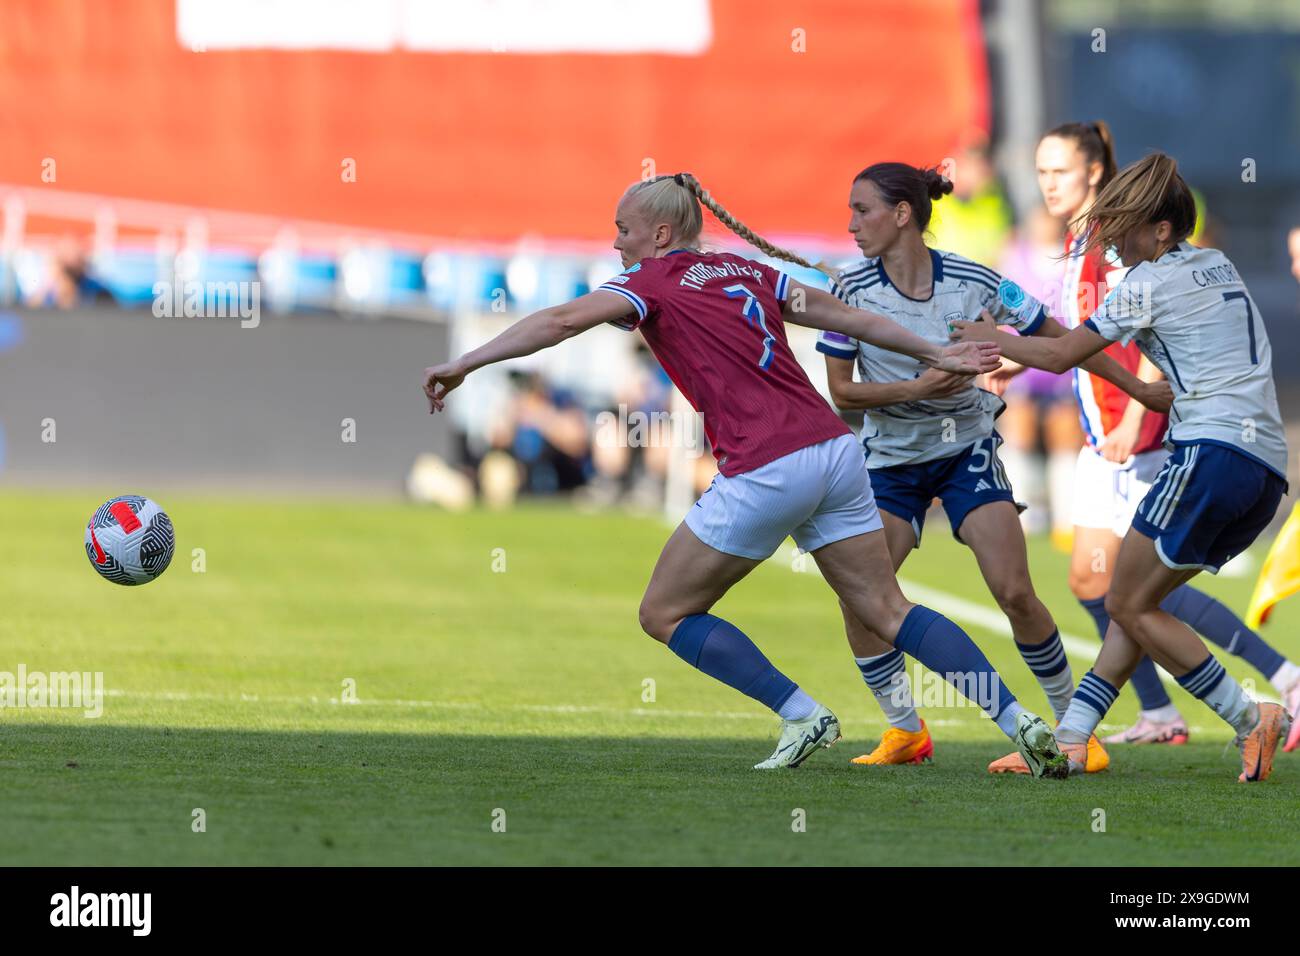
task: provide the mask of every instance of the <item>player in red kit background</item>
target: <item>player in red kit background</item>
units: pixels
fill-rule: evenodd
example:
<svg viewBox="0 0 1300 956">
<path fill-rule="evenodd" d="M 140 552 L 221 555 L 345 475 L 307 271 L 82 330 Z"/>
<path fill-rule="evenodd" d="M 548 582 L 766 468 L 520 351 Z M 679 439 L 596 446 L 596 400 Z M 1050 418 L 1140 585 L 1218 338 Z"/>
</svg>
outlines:
<svg viewBox="0 0 1300 956">
<path fill-rule="evenodd" d="M 701 251 L 702 203 L 730 229 L 771 256 L 807 264 L 794 254 L 775 248 L 732 217 L 688 173 L 637 182 L 625 192 L 614 217 L 624 272 L 582 298 L 529 315 L 483 346 L 451 362 L 426 369 L 424 385 L 432 413 L 441 409 L 448 393 L 476 368 L 538 351 L 605 322 L 639 331 L 674 382 L 702 416 L 719 464 L 719 474 L 669 539 L 650 578 L 639 612 L 641 628 L 691 665 L 768 706 L 784 720 L 777 748 L 758 768 L 794 767 L 841 736 L 834 714 L 774 667 L 743 631 L 709 612 L 719 599 L 790 536 L 816 560 L 823 576 L 845 604 L 880 636 L 967 692 L 1016 744 L 1034 776 L 1062 776 L 1067 768 L 1048 725 L 1021 706 L 967 634 L 940 614 L 906 601 L 894 576 L 861 450 L 851 432 L 809 383 L 787 343 L 782 320 L 840 333 L 909 355 L 932 367 L 964 374 L 992 371 L 998 364 L 996 349 L 935 345 L 882 316 L 850 307 L 828 293 L 797 283 L 770 267 L 732 254 Z"/>
</svg>

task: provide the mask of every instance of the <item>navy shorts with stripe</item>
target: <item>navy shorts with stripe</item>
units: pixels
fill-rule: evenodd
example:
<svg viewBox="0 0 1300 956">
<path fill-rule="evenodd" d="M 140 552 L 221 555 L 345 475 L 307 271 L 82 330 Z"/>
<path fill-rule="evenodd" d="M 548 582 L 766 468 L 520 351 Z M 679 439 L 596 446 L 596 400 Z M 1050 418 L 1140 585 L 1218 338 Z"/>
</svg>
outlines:
<svg viewBox="0 0 1300 956">
<path fill-rule="evenodd" d="M 954 536 L 960 541 L 958 530 L 969 513 L 982 505 L 998 501 L 1015 502 L 1011 486 L 996 452 L 1002 438 L 995 433 L 975 443 L 956 455 L 927 462 L 870 469 L 870 477 L 878 508 L 911 523 L 919 546 L 927 510 L 934 499 L 939 498 L 947 515 Z"/>
<path fill-rule="evenodd" d="M 1251 545 L 1270 523 L 1287 488 L 1285 479 L 1247 453 L 1217 442 L 1179 443 L 1140 504 L 1131 527 L 1154 541 L 1160 560 L 1173 569 L 1200 569 L 1214 572 Z"/>
</svg>

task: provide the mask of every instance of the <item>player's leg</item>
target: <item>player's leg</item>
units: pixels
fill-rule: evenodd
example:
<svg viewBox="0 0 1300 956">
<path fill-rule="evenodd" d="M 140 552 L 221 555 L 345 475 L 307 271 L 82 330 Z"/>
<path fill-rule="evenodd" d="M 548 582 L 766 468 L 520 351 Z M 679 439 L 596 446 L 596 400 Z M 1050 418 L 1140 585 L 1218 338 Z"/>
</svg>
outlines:
<svg viewBox="0 0 1300 956">
<path fill-rule="evenodd" d="M 1070 586 L 1077 599 L 1093 619 L 1100 638 L 1105 639 L 1110 623 L 1105 607 L 1105 598 L 1123 537 L 1127 532 L 1135 512 L 1168 455 L 1163 450 L 1140 454 L 1122 466 L 1106 459 L 1095 449 L 1086 445 L 1077 452 L 1073 514 L 1075 533 L 1070 572 Z M 1187 723 L 1170 698 L 1165 685 L 1153 662 L 1144 656 L 1129 680 L 1139 700 L 1139 716 L 1134 725 L 1104 739 L 1103 743 L 1185 743 L 1189 735 Z"/>
<path fill-rule="evenodd" d="M 961 518 L 956 533 L 973 551 L 989 589 L 1012 625 L 1013 638 L 1019 653 L 1045 693 L 1056 719 L 1060 720 L 1074 692 L 1074 679 L 1058 630 L 1048 610 L 1036 596 L 1030 576 L 1026 544 L 1014 503 L 1005 499 L 991 501 L 973 508 Z M 1030 773 L 1020 753 L 1011 753 L 988 764 L 989 773 Z M 1100 742 L 1093 738 L 1089 742 L 1087 772 L 1101 772 L 1109 766 L 1109 758 Z M 950 493 L 955 514 L 960 515 L 961 503 L 969 503 L 973 497 L 967 489 L 962 494 Z"/>
<path fill-rule="evenodd" d="M 1281 693 L 1287 709 L 1295 717 L 1300 717 L 1300 668 L 1273 647 L 1224 604 L 1208 594 L 1185 583 L 1171 592 L 1162 604 L 1163 609 L 1188 625 L 1212 643 L 1249 663 Z M 1300 746 L 1300 719 L 1296 719 L 1283 748 L 1288 753 Z"/>
<path fill-rule="evenodd" d="M 986 657 L 957 625 L 933 610 L 909 603 L 900 591 L 866 471 L 859 456 L 840 454 L 832 462 L 828 492 L 816 511 L 792 533 L 802 548 L 813 555 L 825 579 L 850 611 L 882 638 L 944 678 L 981 708 L 1015 741 L 1037 775 L 1060 775 L 1064 765 L 1049 727 L 1039 718 L 1025 710 L 1007 689 Z M 860 534 L 859 528 L 872 523 L 879 529 Z"/>
<path fill-rule="evenodd" d="M 1017 649 L 1043 689 L 1058 720 L 1073 691 L 1073 678 L 1056 625 L 1047 609 L 1036 596 L 1029 573 L 1027 551 L 1011 484 L 999 458 L 1000 437 L 996 432 L 973 445 L 964 455 L 956 457 L 944 470 L 939 494 L 956 538 L 972 548 L 991 593 L 1009 619 Z M 1019 754 L 1011 754 L 990 764 L 990 772 L 1031 772 Z M 1099 742 L 1090 742 L 1089 771 L 1103 771 L 1110 762 Z"/>
<path fill-rule="evenodd" d="M 1073 692 L 1074 682 L 1058 629 L 1049 611 L 1037 596 L 1030 577 L 1026 543 L 1015 505 L 1008 501 L 994 501 L 969 511 L 959 525 L 959 536 L 972 550 L 990 592 L 1010 623 L 1017 650 L 1041 686 L 1057 719 L 1063 714 Z"/>
<path fill-rule="evenodd" d="M 761 469 L 729 479 L 719 476 L 666 543 L 646 589 L 639 613 L 642 628 L 695 668 L 764 704 L 783 718 L 781 742 L 773 756 L 758 767 L 797 766 L 819 746 L 828 746 L 840 737 L 838 721 L 830 711 L 802 691 L 796 683 L 775 667 L 746 634 L 729 622 L 709 612 L 717 600 L 779 546 L 794 521 L 788 513 L 811 510 L 819 498 L 817 475 L 808 475 L 803 487 L 780 478 L 791 463 L 781 459 Z"/>
<path fill-rule="evenodd" d="M 1174 589 L 1162 604 L 1162 608 L 1186 623 L 1212 643 L 1246 660 L 1281 691 L 1292 713 L 1300 704 L 1300 669 L 1269 645 L 1222 603 L 1189 585 Z M 1183 742 L 1186 738 L 1186 723 L 1169 700 L 1151 665 L 1144 661 L 1135 672 L 1131 681 L 1143 705 L 1137 725 L 1107 740 L 1142 742 Z M 1138 505 L 1167 458 L 1165 452 L 1148 452 L 1138 455 L 1124 468 L 1105 461 L 1105 466 L 1112 472 L 1116 507 L 1120 509 L 1114 529 L 1118 535 L 1126 532 Z"/>
<path fill-rule="evenodd" d="M 648 635 L 670 646 L 674 635 L 685 619 L 693 615 L 706 614 L 727 591 L 760 564 L 761 560 L 724 553 L 704 544 L 683 522 L 675 530 L 663 548 L 647 585 L 639 611 L 640 626 Z"/>
<path fill-rule="evenodd" d="M 1278 688 L 1292 714 L 1300 708 L 1300 669 L 1272 647 L 1224 604 L 1188 584 L 1177 588 L 1162 601 L 1162 608 L 1180 619 L 1212 643 L 1246 660 Z M 1081 472 L 1088 465 L 1094 473 L 1081 475 L 1080 488 L 1106 488 L 1104 473 L 1109 472 L 1115 506 L 1119 509 L 1115 523 L 1116 538 L 1127 530 L 1139 503 L 1168 457 L 1164 452 L 1149 452 L 1139 455 L 1124 468 L 1105 461 L 1087 448 L 1080 457 Z M 1130 679 L 1142 704 L 1137 724 L 1105 739 L 1105 743 L 1181 743 L 1187 740 L 1187 723 L 1169 699 L 1151 662 L 1144 660 Z M 1103 575 L 1087 575 L 1088 568 L 1097 565 L 1095 554 L 1090 566 L 1082 564 L 1077 547 L 1071 571 L 1071 584 L 1077 593 L 1094 599 L 1085 603 L 1103 631 L 1107 618 L 1096 595 L 1106 593 L 1096 583 Z M 1081 490 L 1076 518 L 1086 518 L 1095 491 Z M 1296 723 L 1285 748 L 1294 749 L 1300 742 L 1300 722 Z M 1105 523 L 1105 514 L 1092 515 L 1093 523 Z M 1105 568 L 1113 567 L 1113 559 L 1102 563 Z M 1106 533 L 1099 529 L 1088 533 L 1098 535 Z"/>
<path fill-rule="evenodd" d="M 929 608 L 911 603 L 903 596 L 893 572 L 883 532 L 874 532 L 840 540 L 811 550 L 826 581 L 859 619 L 869 621 L 874 632 L 942 677 L 989 715 L 1003 732 L 1015 742 L 1036 775 L 1060 775 L 1061 763 L 1050 728 L 1038 717 L 1025 709 L 1005 686 L 997 672 L 967 634 L 952 621 Z"/>
<path fill-rule="evenodd" d="M 933 753 L 933 744 L 927 728 L 915 708 L 903 653 L 882 639 L 860 621 L 841 600 L 840 605 L 845 624 L 846 635 L 859 671 L 890 725 L 873 751 L 854 758 L 851 762 L 860 765 L 885 765 L 919 763 L 929 760 Z M 897 571 L 917 544 L 914 525 L 882 507 L 880 511 L 893 569 Z"/>
<path fill-rule="evenodd" d="M 1110 624 L 1098 658 L 1081 681 L 1059 729 L 1063 743 L 1077 746 L 1090 736 L 1146 653 L 1177 678 L 1205 661 L 1209 652 L 1193 632 L 1158 607 L 1166 595 L 1196 573 L 1194 569 L 1171 569 L 1158 558 L 1152 540 L 1134 530 L 1126 537 L 1117 560 L 1116 569 L 1106 600 Z"/>
<path fill-rule="evenodd" d="M 1264 780 L 1271 770 L 1273 753 L 1289 726 L 1288 714 L 1277 704 L 1255 704 L 1187 625 L 1160 607 L 1168 595 L 1202 569 L 1215 570 L 1250 544 L 1270 519 L 1285 487 L 1282 479 L 1238 454 L 1210 445 L 1181 445 L 1146 497 L 1123 544 L 1107 600 L 1112 627 L 1095 667 L 1082 681 L 1060 727 L 1063 742 L 1073 750 L 1096 727 L 1137 662 L 1136 649 L 1118 640 L 1120 631 L 1174 676 L 1179 684 L 1211 708 L 1235 730 L 1243 756 L 1243 780 Z"/>
<path fill-rule="evenodd" d="M 1184 623 L 1162 609 L 1160 603 L 1199 572 L 1194 569 L 1181 571 L 1167 567 L 1157 551 L 1156 542 L 1134 530 L 1122 550 L 1116 578 L 1126 583 L 1113 587 L 1108 603 L 1113 620 L 1174 677 L 1183 688 L 1204 703 L 1234 729 L 1243 759 L 1242 781 L 1264 780 L 1270 775 L 1275 749 L 1288 732 L 1291 724 L 1284 709 L 1277 704 L 1257 704 L 1225 670 L 1199 637 Z M 1062 732 L 1068 732 L 1063 721 Z"/>
<path fill-rule="evenodd" d="M 1087 527 L 1076 524 L 1069 576 L 1070 589 L 1093 620 L 1100 638 L 1106 639 L 1111 621 L 1104 605 L 1122 540 L 1110 527 Z M 1133 725 L 1103 739 L 1104 744 L 1132 743 L 1136 744 L 1159 743 L 1179 745 L 1187 742 L 1189 735 L 1187 722 L 1173 703 L 1152 660 L 1144 654 L 1129 680 L 1139 700 L 1139 716 Z"/>
<path fill-rule="evenodd" d="M 772 766 L 798 766 L 818 745 L 827 746 L 839 737 L 838 724 L 833 715 L 775 667 L 749 637 L 729 622 L 708 612 L 727 590 L 762 561 L 721 552 L 702 542 L 685 522 L 679 526 L 664 547 L 645 593 L 639 613 L 642 628 L 690 665 L 767 706 L 789 724 L 809 724 L 808 733 L 799 733 L 797 740 L 787 743 L 783 761 Z"/>
</svg>

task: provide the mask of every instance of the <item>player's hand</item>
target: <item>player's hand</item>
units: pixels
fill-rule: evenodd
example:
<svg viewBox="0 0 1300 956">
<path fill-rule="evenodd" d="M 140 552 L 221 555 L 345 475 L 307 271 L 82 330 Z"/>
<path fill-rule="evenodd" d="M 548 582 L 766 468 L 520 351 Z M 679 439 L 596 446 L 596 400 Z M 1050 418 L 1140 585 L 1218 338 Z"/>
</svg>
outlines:
<svg viewBox="0 0 1300 956">
<path fill-rule="evenodd" d="M 1169 412 L 1173 403 L 1173 392 L 1168 380 L 1163 380 L 1147 383 L 1142 391 L 1142 395 L 1137 397 L 1141 404 L 1153 411 L 1164 414 Z"/>
<path fill-rule="evenodd" d="M 1109 461 L 1120 464 L 1127 462 L 1132 455 L 1139 438 L 1141 427 L 1141 421 L 1131 423 L 1125 419 L 1119 422 L 1106 436 L 1100 450 L 1103 458 Z"/>
<path fill-rule="evenodd" d="M 965 375 L 983 374 L 997 369 L 1000 365 L 1000 351 L 996 343 L 989 341 L 972 341 L 953 344 L 942 349 L 938 360 L 933 367 L 941 371 Z"/>
<path fill-rule="evenodd" d="M 949 324 L 950 336 L 954 341 L 963 342 L 994 342 L 998 333 L 997 325 L 991 314 L 986 310 L 982 310 L 978 320 L 973 322 L 961 321 L 956 321 Z"/>
<path fill-rule="evenodd" d="M 969 387 L 975 377 L 970 374 L 961 374 L 943 371 L 938 368 L 928 368 L 912 382 L 914 400 L 920 400 L 949 397 Z"/>
<path fill-rule="evenodd" d="M 1025 371 L 1026 367 L 1009 359 L 1003 358 L 1001 367 L 985 375 L 984 387 L 999 397 L 1003 396 L 1013 379 Z"/>
<path fill-rule="evenodd" d="M 467 373 L 461 368 L 458 362 L 450 362 L 439 365 L 428 367 L 424 371 L 424 391 L 429 402 L 431 414 L 443 410 L 445 396 L 462 383 Z"/>
</svg>

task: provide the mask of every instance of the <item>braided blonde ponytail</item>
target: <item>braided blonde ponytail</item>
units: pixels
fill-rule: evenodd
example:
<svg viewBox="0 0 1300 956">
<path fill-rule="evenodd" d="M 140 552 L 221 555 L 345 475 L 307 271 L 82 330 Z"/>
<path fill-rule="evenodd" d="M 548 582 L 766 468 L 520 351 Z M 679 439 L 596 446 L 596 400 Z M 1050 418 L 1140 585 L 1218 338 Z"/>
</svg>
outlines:
<svg viewBox="0 0 1300 956">
<path fill-rule="evenodd" d="M 756 233 L 749 227 L 737 219 L 718 202 L 711 195 L 691 173 L 678 173 L 672 177 L 677 183 L 685 188 L 725 226 L 734 233 L 769 256 L 820 271 L 832 279 L 838 279 L 837 271 L 827 266 L 824 262 L 812 263 L 796 253 L 775 245 Z"/>
<path fill-rule="evenodd" d="M 697 179 L 689 172 L 657 176 L 634 184 L 627 191 L 625 196 L 634 196 L 654 221 L 665 222 L 672 226 L 674 239 L 682 243 L 691 244 L 698 241 L 703 222 L 700 206 L 705 206 L 730 230 L 769 256 L 820 271 L 832 279 L 838 279 L 838 273 L 823 263 L 811 263 L 796 253 L 774 245 L 734 217 L 704 189 Z"/>
</svg>

